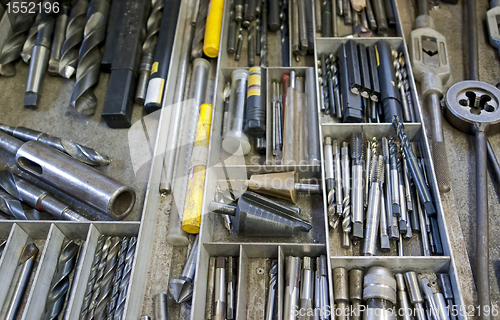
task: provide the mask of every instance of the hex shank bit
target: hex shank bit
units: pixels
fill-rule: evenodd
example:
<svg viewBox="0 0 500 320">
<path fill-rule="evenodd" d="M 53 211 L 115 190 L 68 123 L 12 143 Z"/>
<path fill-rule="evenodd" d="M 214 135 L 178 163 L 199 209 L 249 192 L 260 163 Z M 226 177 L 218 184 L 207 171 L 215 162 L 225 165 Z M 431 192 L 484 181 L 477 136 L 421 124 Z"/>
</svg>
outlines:
<svg viewBox="0 0 500 320">
<path fill-rule="evenodd" d="M 23 141 L 32 141 L 34 140 L 39 141 L 60 151 L 83 163 L 93 166 L 107 166 L 110 162 L 109 157 L 101 154 L 93 149 L 79 144 L 69 140 L 57 137 L 35 130 L 23 127 L 13 127 L 2 124 L 0 124 L 0 130 L 13 136 Z"/>
</svg>

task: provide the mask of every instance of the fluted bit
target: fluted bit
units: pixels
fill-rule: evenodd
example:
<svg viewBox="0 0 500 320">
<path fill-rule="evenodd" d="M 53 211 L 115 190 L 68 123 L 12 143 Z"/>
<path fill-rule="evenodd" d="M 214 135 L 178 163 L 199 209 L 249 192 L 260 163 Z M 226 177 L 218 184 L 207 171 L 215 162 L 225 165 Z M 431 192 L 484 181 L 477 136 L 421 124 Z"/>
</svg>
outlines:
<svg viewBox="0 0 500 320">
<path fill-rule="evenodd" d="M 201 0 L 197 19 L 196 23 L 195 32 L 193 39 L 191 54 L 191 59 L 201 58 L 203 53 L 203 44 L 205 32 L 206 20 L 208 12 L 209 0 Z"/>
<path fill-rule="evenodd" d="M 108 253 L 110 248 L 112 244 L 112 237 L 106 237 L 102 250 L 97 268 L 96 275 L 94 279 L 89 279 L 93 282 L 91 284 L 90 280 L 88 284 L 92 288 L 91 292 L 91 296 L 88 303 L 87 310 L 83 305 L 80 317 L 81 320 L 88 319 L 92 319 L 97 305 L 98 298 L 100 294 L 100 287 L 105 270 L 106 266 Z"/>
<path fill-rule="evenodd" d="M 330 227 L 334 229 L 338 226 L 339 222 L 338 218 L 336 214 L 335 197 L 335 188 L 332 188 L 329 192 L 327 196 L 327 200 L 328 206 L 327 210 L 328 214 L 328 218 Z"/>
<path fill-rule="evenodd" d="M 91 299 L 93 291 L 93 287 L 95 283 L 99 266 L 102 258 L 103 247 L 105 242 L 106 237 L 102 234 L 98 239 L 96 247 L 96 251 L 95 251 L 90 273 L 88 282 L 84 297 L 80 319 L 85 319 L 87 314 Z"/>
<path fill-rule="evenodd" d="M 66 298 L 67 293 L 70 287 L 70 282 L 69 277 L 75 266 L 77 259 L 78 252 L 80 247 L 71 240 L 63 249 L 61 253 L 57 264 L 56 271 L 51 283 L 49 292 L 46 300 L 44 316 L 42 316 L 42 320 L 49 320 L 56 319 L 63 308 Z"/>
<path fill-rule="evenodd" d="M 147 86 L 149 82 L 153 60 L 158 39 L 158 34 L 159 34 L 165 1 L 161 0 L 152 0 L 152 8 L 147 23 L 147 34 L 142 47 L 142 59 L 139 68 L 139 77 L 136 92 L 136 103 L 143 105 L 147 90 Z"/>
<path fill-rule="evenodd" d="M 0 260 L 2 256 L 6 245 L 6 242 L 8 241 L 4 240 L 3 240 L 0 245 Z"/>
<path fill-rule="evenodd" d="M 94 149 L 81 145 L 70 140 L 52 136 L 48 134 L 38 131 L 23 127 L 13 127 L 2 124 L 0 124 L 0 131 L 7 133 L 21 140 L 26 141 L 36 140 L 57 149 L 83 163 L 93 166 L 105 166 L 109 164 L 110 160 L 108 156 L 102 155 Z"/>
<path fill-rule="evenodd" d="M 135 237 L 131 237 L 129 243 L 129 244 L 125 258 L 125 264 L 122 277 L 120 281 L 119 288 L 120 290 L 117 307 L 116 308 L 113 317 L 114 320 L 122 319 L 125 307 L 126 299 L 127 294 L 131 275 L 132 267 L 134 260 L 134 254 L 135 254 L 137 238 Z"/>
<path fill-rule="evenodd" d="M 100 68 L 102 57 L 102 53 L 99 46 L 104 40 L 106 36 L 106 30 L 109 10 L 110 8 L 110 0 L 91 0 L 87 15 L 87 21 L 84 32 L 84 38 L 79 53 L 79 61 L 76 73 L 76 82 L 73 88 L 70 99 L 71 106 L 75 108 L 77 112 L 83 115 L 94 115 L 97 103 L 97 99 L 92 89 L 99 82 Z"/>
<path fill-rule="evenodd" d="M 35 44 L 38 32 L 43 26 L 41 22 L 41 18 L 42 16 L 40 12 L 36 17 L 35 23 L 32 26 L 29 30 L 28 34 L 25 40 L 22 50 L 20 54 L 22 58 L 25 63 L 29 63 L 32 54 L 32 50 Z"/>
<path fill-rule="evenodd" d="M 117 269 L 118 261 L 118 254 L 120 250 L 121 246 L 121 239 L 118 237 L 113 237 L 112 242 L 106 260 L 106 266 L 104 274 L 102 280 L 100 284 L 100 292 L 97 304 L 95 310 L 93 319 L 100 320 L 105 319 L 107 314 L 109 302 L 111 297 L 114 276 Z"/>
<path fill-rule="evenodd" d="M 59 63 L 59 72 L 61 76 L 69 79 L 74 73 L 78 65 L 79 53 L 79 48 L 84 36 L 84 30 L 86 22 L 86 17 L 89 4 L 89 0 L 79 0 L 71 10 L 67 27 L 66 28 L 66 34 L 62 49 L 61 50 L 61 57 Z"/>
<path fill-rule="evenodd" d="M 278 270 L 277 260 L 273 260 L 271 268 L 269 272 L 270 281 L 269 282 L 269 288 L 273 287 L 275 286 L 277 282 Z"/>
<path fill-rule="evenodd" d="M 377 140 L 375 136 L 370 143 L 372 158 L 371 157 L 370 168 L 370 176 L 369 174 L 370 184 L 374 181 L 376 173 L 377 167 L 376 169 L 378 157 L 377 152 L 378 141 Z"/>
<path fill-rule="evenodd" d="M 0 48 L 0 74 L 4 76 L 14 76 L 16 73 L 16 69 L 13 62 L 18 59 L 22 50 L 27 37 L 28 32 L 35 22 L 36 14 L 32 13 L 26 13 L 24 14 L 19 14 L 14 18 L 12 17 L 8 20 L 12 23 L 11 27 L 11 31 L 2 48 Z"/>
<path fill-rule="evenodd" d="M 118 254 L 118 262 L 113 282 L 115 284 L 119 284 L 122 277 L 125 264 L 126 253 L 127 253 L 129 242 L 129 237 L 123 237 L 119 253 Z M 107 315 L 112 316 L 116 309 L 119 296 L 119 285 L 113 285 L 111 296 Z"/>
<path fill-rule="evenodd" d="M 353 165 L 360 165 L 362 161 L 364 161 L 365 160 L 366 152 L 363 147 L 364 135 L 363 133 L 353 133 L 352 138 L 350 146 L 351 160 L 353 161 Z"/>
<path fill-rule="evenodd" d="M 385 176 L 385 168 L 384 159 L 382 155 L 379 155 L 377 161 L 377 166 L 376 168 L 373 182 L 375 182 L 379 183 L 380 188 L 382 189 L 382 183 L 384 182 Z"/>
<path fill-rule="evenodd" d="M 0 189 L 0 211 L 17 220 L 28 220 L 27 214 L 24 210 L 21 202 L 2 189 Z"/>
</svg>

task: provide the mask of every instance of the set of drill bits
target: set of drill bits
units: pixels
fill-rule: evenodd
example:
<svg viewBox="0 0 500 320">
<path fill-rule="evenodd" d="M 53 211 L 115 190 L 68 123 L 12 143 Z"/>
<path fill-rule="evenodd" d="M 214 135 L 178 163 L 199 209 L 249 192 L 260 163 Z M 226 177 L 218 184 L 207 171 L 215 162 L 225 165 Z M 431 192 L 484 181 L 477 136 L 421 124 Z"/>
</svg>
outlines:
<svg viewBox="0 0 500 320">
<path fill-rule="evenodd" d="M 373 46 L 366 46 L 361 42 L 351 40 L 341 44 L 336 54 L 321 53 L 318 63 L 320 98 L 320 107 L 323 113 L 331 117 L 333 122 L 356 123 L 379 123 L 383 122 L 391 123 L 395 115 L 406 122 L 415 122 L 417 118 L 411 94 L 406 62 L 405 58 L 402 52 L 393 51 L 391 46 L 386 40 L 380 40 Z"/>
<path fill-rule="evenodd" d="M 210 257 L 209 262 L 207 295 L 206 308 L 206 314 L 205 319 L 220 320 L 231 320 L 236 318 L 236 297 L 238 281 L 238 257 L 226 257 L 220 256 L 218 257 Z"/>
<path fill-rule="evenodd" d="M 234 61 L 240 61 L 245 35 L 246 33 L 248 66 L 252 66 L 259 65 L 266 68 L 268 64 L 268 31 L 277 32 L 281 32 L 280 41 L 284 42 L 285 33 L 284 26 L 286 17 L 285 17 L 288 0 L 279 1 L 269 0 L 232 0 L 229 2 L 230 10 L 227 43 L 227 51 L 228 55 L 234 55 Z M 283 52 L 284 65 L 289 66 L 288 56 L 285 60 L 285 54 L 289 51 Z"/>
<path fill-rule="evenodd" d="M 415 318 L 419 320 L 433 319 L 448 320 L 456 320 L 458 312 L 455 302 L 449 275 L 445 273 L 419 275 L 413 271 L 395 274 L 387 268 L 375 266 L 370 268 L 364 276 L 362 269 L 354 269 L 348 270 L 342 267 L 333 268 L 335 306 L 335 314 L 339 320 L 351 319 L 355 320 L 368 319 L 380 320 L 397 317 L 403 319 L 410 319 Z"/>
<path fill-rule="evenodd" d="M 366 141 L 363 133 L 353 134 L 350 142 L 342 142 L 326 137 L 324 142 L 326 183 L 328 198 L 328 213 L 329 225 L 334 229 L 341 225 L 342 239 L 342 247 L 347 249 L 351 247 L 351 242 L 363 241 L 361 254 L 367 256 L 377 255 L 377 251 L 387 252 L 391 251 L 391 240 L 398 242 L 398 255 L 403 256 L 403 239 L 411 239 L 415 231 L 419 231 L 424 256 L 443 254 L 435 210 L 428 189 L 429 181 L 426 174 L 426 164 L 420 152 L 420 145 L 416 142 L 409 143 L 403 131 L 404 142 L 398 144 L 393 137 L 378 139 L 374 137 L 370 140 Z M 419 172 L 418 177 L 413 174 Z"/>
<path fill-rule="evenodd" d="M 80 319 L 123 319 L 123 312 L 124 312 L 136 247 L 137 237 L 122 237 L 101 235 L 98 239 L 89 277 L 80 314 Z"/>
</svg>

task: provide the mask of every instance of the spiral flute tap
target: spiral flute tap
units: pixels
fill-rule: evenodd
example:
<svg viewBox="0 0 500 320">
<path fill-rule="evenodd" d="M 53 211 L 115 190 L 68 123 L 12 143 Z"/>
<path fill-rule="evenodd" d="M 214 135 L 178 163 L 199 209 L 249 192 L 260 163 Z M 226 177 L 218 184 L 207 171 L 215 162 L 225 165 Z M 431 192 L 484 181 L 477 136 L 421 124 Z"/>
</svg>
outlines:
<svg viewBox="0 0 500 320">
<path fill-rule="evenodd" d="M 115 273 L 113 283 L 115 284 L 119 283 L 122 277 L 125 264 L 126 253 L 127 253 L 129 242 L 129 237 L 123 237 L 122 240 L 120 250 L 118 254 L 118 262 Z M 112 291 L 110 300 L 107 315 L 113 315 L 116 309 L 119 296 L 119 286 L 114 284 Z"/>
<path fill-rule="evenodd" d="M 41 142 L 62 152 L 83 163 L 93 166 L 104 166 L 110 163 L 109 157 L 101 154 L 93 149 L 63 138 L 55 137 L 45 133 L 27 128 L 23 127 L 12 127 L 4 124 L 0 124 L 0 131 L 7 133 L 23 141 L 31 141 L 33 140 Z"/>
<path fill-rule="evenodd" d="M 392 136 L 390 136 L 388 141 L 389 149 L 389 154 L 391 182 L 391 192 L 392 208 L 392 212 L 394 216 L 400 216 L 401 212 L 400 211 L 399 183 L 399 172 L 397 166 L 397 152 L 398 154 L 397 146 Z"/>
<path fill-rule="evenodd" d="M 99 266 L 102 258 L 103 248 L 106 240 L 106 236 L 101 235 L 97 241 L 96 249 L 94 255 L 89 277 L 88 283 L 84 295 L 81 314 L 80 315 L 80 319 L 86 319 L 86 317 L 90 303 L 92 295 L 92 290 L 95 283 L 98 271 Z"/>
<path fill-rule="evenodd" d="M 123 271 L 122 277 L 119 284 L 119 289 L 120 291 L 117 306 L 114 313 L 113 318 L 115 320 L 122 319 L 125 307 L 126 298 L 130 281 L 132 267 L 134 260 L 134 256 L 136 248 L 137 238 L 132 236 L 129 241 L 127 252 L 125 256 L 125 263 Z"/>
<path fill-rule="evenodd" d="M 41 26 L 41 18 L 42 14 L 38 13 L 34 22 L 28 32 L 28 34 L 23 45 L 23 46 L 22 50 L 20 54 L 22 58 L 25 63 L 29 63 L 29 61 L 31 58 L 32 50 L 35 44 L 38 32 L 40 30 Z"/>
<path fill-rule="evenodd" d="M 76 82 L 73 88 L 70 98 L 70 103 L 81 115 L 94 115 L 97 103 L 97 99 L 92 89 L 99 81 L 100 68 L 102 57 L 102 53 L 99 46 L 105 39 L 108 16 L 110 5 L 110 0 L 91 0 L 87 15 L 87 22 L 85 26 L 84 37 L 79 53 L 79 61 L 76 72 Z"/>
<path fill-rule="evenodd" d="M 7 38 L 2 48 L 0 48 L 0 75 L 7 76 L 13 76 L 17 73 L 13 62 L 18 59 L 22 50 L 27 37 L 27 33 L 35 22 L 36 14 L 32 13 L 26 13 L 24 14 L 19 14 L 14 18 L 10 19 L 12 31 Z"/>
<path fill-rule="evenodd" d="M 379 155 L 375 160 L 373 168 L 372 179 L 369 196 L 369 204 L 366 216 L 366 233 L 363 251 L 365 256 L 373 256 L 376 254 L 377 242 L 377 237 L 379 229 L 380 215 L 380 195 L 382 191 L 382 184 L 384 180 L 384 167 L 383 156 Z"/>
<path fill-rule="evenodd" d="M 69 276 L 75 266 L 77 260 L 77 256 L 80 248 L 77 244 L 71 241 L 63 248 L 59 258 L 56 269 L 57 270 L 53 278 L 50 286 L 50 290 L 47 297 L 45 305 L 45 311 L 41 319 L 44 320 L 49 320 L 56 319 L 63 308 L 70 285 L 70 281 Z"/>
<path fill-rule="evenodd" d="M 151 70 L 158 38 L 165 1 L 161 0 L 152 0 L 152 7 L 146 26 L 147 34 L 142 47 L 142 59 L 139 68 L 139 74 L 135 98 L 136 103 L 143 105 L 146 97 L 148 83 L 150 78 Z"/>
<path fill-rule="evenodd" d="M 59 62 L 58 71 L 61 76 L 69 79 L 74 73 L 77 67 L 79 58 L 79 51 L 80 45 L 84 37 L 84 30 L 86 22 L 86 17 L 89 4 L 89 0 L 78 0 L 71 10 L 67 27 L 66 28 L 66 33 L 64 42 L 61 51 L 61 56 Z"/>
<path fill-rule="evenodd" d="M 348 143 L 343 142 L 341 150 L 341 160 L 342 174 L 343 194 L 344 196 L 342 204 L 343 208 L 343 217 L 342 226 L 343 234 L 342 245 L 345 249 L 350 247 L 350 233 L 352 229 L 351 203 L 350 198 L 351 189 L 350 174 L 350 165 Z"/>
<path fill-rule="evenodd" d="M 94 315 L 96 306 L 97 304 L 97 300 L 100 294 L 100 285 L 102 281 L 104 274 L 106 266 L 107 261 L 107 257 L 110 247 L 112 244 L 112 237 L 106 237 L 101 253 L 96 271 L 94 278 L 89 278 L 88 287 L 91 287 L 90 297 L 87 302 L 82 307 L 80 319 L 92 319 Z M 96 257 L 95 255 L 94 257 L 94 264 Z M 96 249 L 96 254 L 97 256 L 98 251 Z M 85 299 L 88 297 L 86 295 Z"/>
<path fill-rule="evenodd" d="M 269 279 L 270 277 L 269 283 L 268 298 L 266 308 L 266 315 L 265 320 L 271 320 L 273 319 L 274 311 L 275 299 L 275 295 L 277 287 L 278 269 L 277 260 L 273 260 L 271 268 L 269 272 Z"/>
<path fill-rule="evenodd" d="M 121 244 L 121 239 L 118 237 L 113 237 L 111 241 L 110 249 L 106 258 L 106 267 L 100 285 L 100 292 L 95 309 L 94 315 L 93 319 L 105 319 L 107 314 L 107 308 L 111 297 L 113 284 L 114 275 L 117 269 L 118 261 L 118 253 L 120 252 Z"/>
<path fill-rule="evenodd" d="M 352 229 L 353 233 L 353 237 L 359 239 L 363 238 L 363 223 L 364 219 L 363 214 L 364 214 L 363 201 L 363 164 L 366 158 L 366 152 L 363 147 L 364 135 L 362 132 L 353 134 L 350 146 L 351 159 L 352 163 L 352 181 L 353 181 L 351 193 L 352 201 L 352 219 L 353 225 Z"/>
</svg>

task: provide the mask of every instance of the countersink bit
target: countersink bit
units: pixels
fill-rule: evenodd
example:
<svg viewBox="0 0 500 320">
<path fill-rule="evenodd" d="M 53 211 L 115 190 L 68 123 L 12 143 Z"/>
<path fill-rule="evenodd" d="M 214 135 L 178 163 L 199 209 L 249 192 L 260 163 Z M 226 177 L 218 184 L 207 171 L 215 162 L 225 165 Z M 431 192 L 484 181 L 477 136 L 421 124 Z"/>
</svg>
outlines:
<svg viewBox="0 0 500 320">
<path fill-rule="evenodd" d="M 340 267 L 333 269 L 334 289 L 334 299 L 336 306 L 335 314 L 337 320 L 345 320 L 348 318 L 349 302 L 349 286 L 348 273 L 347 269 Z"/>
<path fill-rule="evenodd" d="M 154 58 L 155 51 L 158 40 L 158 36 L 160 29 L 165 1 L 161 0 L 151 0 L 151 10 L 146 25 L 146 30 L 147 34 L 142 47 L 142 59 L 139 66 L 139 73 L 135 98 L 136 104 L 144 105 L 147 92 L 147 88 L 150 78 L 152 65 Z"/>
<path fill-rule="evenodd" d="M 20 55 L 25 63 L 29 63 L 32 54 L 32 50 L 35 44 L 37 35 L 39 30 L 41 27 L 41 18 L 42 14 L 38 13 L 34 22 L 28 32 L 28 34 L 26 38 L 21 52 Z"/>
<path fill-rule="evenodd" d="M 52 147 L 82 162 L 92 166 L 107 166 L 110 162 L 109 157 L 101 154 L 93 149 L 79 144 L 69 140 L 57 137 L 35 130 L 23 127 L 13 127 L 2 124 L 0 124 L 0 131 L 7 133 L 23 141 L 29 141 L 36 140 Z"/>
<path fill-rule="evenodd" d="M 69 277 L 75 266 L 80 246 L 70 240 L 63 249 L 59 257 L 56 269 L 56 273 L 54 275 L 50 286 L 50 290 L 47 297 L 45 305 L 45 311 L 41 319 L 44 320 L 51 320 L 56 319 L 63 308 L 70 285 L 70 281 Z"/>
<path fill-rule="evenodd" d="M 111 298 L 109 302 L 109 305 L 107 313 L 110 316 L 114 314 L 116 309 L 120 291 L 118 285 L 122 277 L 124 269 L 125 263 L 126 254 L 128 249 L 129 241 L 129 237 L 123 237 L 122 240 L 120 250 L 118 254 L 118 262 L 115 274 L 114 275 L 113 283 L 115 284 L 112 289 Z"/>
<path fill-rule="evenodd" d="M 122 319 L 125 308 L 125 304 L 129 286 L 131 274 L 135 251 L 136 251 L 137 237 L 132 237 L 129 239 L 129 243 L 125 259 L 125 264 L 122 277 L 119 284 L 120 294 L 119 293 L 118 303 L 113 316 L 113 319 L 116 320 Z"/>
<path fill-rule="evenodd" d="M 348 143 L 343 142 L 341 152 L 342 176 L 343 192 L 344 196 L 343 203 L 343 216 L 342 227 L 343 233 L 342 246 L 346 249 L 350 247 L 351 243 L 350 239 L 350 235 L 352 228 L 351 202 L 350 197 L 351 192 L 350 165 Z"/>
<path fill-rule="evenodd" d="M 89 0 L 78 0 L 71 10 L 68 23 L 66 29 L 65 39 L 61 50 L 61 54 L 58 67 L 58 71 L 61 76 L 69 79 L 74 73 L 77 67 L 79 58 L 79 48 L 84 36 L 84 31 L 86 20 L 87 11 L 89 6 Z"/>
<path fill-rule="evenodd" d="M 193 284 L 196 267 L 197 257 L 198 252 L 199 248 L 199 239 L 197 235 L 190 252 L 185 266 L 183 269 L 180 279 L 173 279 L 169 281 L 169 285 L 170 291 L 174 298 L 177 303 L 181 303 L 186 301 L 192 296 L 193 288 Z"/>
<path fill-rule="evenodd" d="M 98 238 L 92 264 L 88 281 L 82 305 L 82 309 L 80 315 L 80 319 L 85 320 L 87 317 L 95 283 L 98 277 L 99 271 L 104 269 L 104 264 L 100 264 L 103 259 L 103 249 L 105 249 L 104 255 L 106 255 L 108 250 L 109 246 L 104 247 L 106 241 L 109 237 L 102 235 Z"/>
<path fill-rule="evenodd" d="M 25 95 L 24 102 L 24 106 L 36 108 L 38 105 L 40 99 L 43 80 L 46 73 L 51 50 L 52 38 L 55 22 L 52 12 L 43 11 L 40 20 L 39 28 L 34 46 L 33 46 L 31 54 L 32 58 L 29 62 L 29 71 Z M 45 0 L 42 5 L 45 9 L 46 4 L 51 4 L 51 0 Z"/>
<path fill-rule="evenodd" d="M 275 297 L 277 287 L 278 269 L 277 260 L 273 260 L 271 268 L 269 272 L 270 282 L 269 280 L 268 298 L 266 308 L 266 313 L 265 320 L 272 320 L 274 315 Z"/>
<path fill-rule="evenodd" d="M 52 75 L 59 75 L 59 64 L 61 56 L 61 52 L 64 41 L 71 8 L 71 2 L 68 0 L 64 0 L 66 1 L 61 1 L 61 8 L 56 20 L 54 29 L 54 33 L 50 57 L 48 64 L 48 73 Z"/>
<path fill-rule="evenodd" d="M 113 281 L 114 275 L 116 271 L 118 263 L 118 254 L 120 250 L 121 244 L 121 239 L 118 237 L 114 237 L 111 239 L 111 243 L 106 259 L 106 266 L 100 285 L 99 295 L 97 301 L 93 317 L 93 319 L 105 319 L 107 314 L 107 308 L 111 297 L 112 291 L 112 287 L 116 285 Z"/>
<path fill-rule="evenodd" d="M 27 37 L 27 33 L 30 29 L 35 21 L 36 15 L 35 13 L 25 13 L 23 14 L 19 14 L 14 18 L 9 18 L 11 25 L 11 31 L 0 50 L 0 75 L 7 76 L 14 76 L 16 73 L 16 69 L 13 62 L 18 59 L 22 50 Z M 38 4 L 38 1 L 34 2 Z"/>
<path fill-rule="evenodd" d="M 205 33 L 206 19 L 208 14 L 209 0 L 201 0 L 199 8 L 193 40 L 191 50 L 191 59 L 193 60 L 202 57 L 203 51 L 203 46 Z"/>
<path fill-rule="evenodd" d="M 84 299 L 84 305 L 82 305 L 82 310 L 80 315 L 80 319 L 91 319 L 94 317 L 95 309 L 97 305 L 97 300 L 100 294 L 100 286 L 102 282 L 106 267 L 108 253 L 110 248 L 112 244 L 112 237 L 106 237 L 105 241 L 100 254 L 99 261 L 94 278 L 89 278 L 88 287 L 91 286 L 92 288 L 90 297 L 86 304 Z M 96 249 L 96 253 L 93 259 L 96 259 L 98 253 L 98 249 Z M 95 260 L 93 261 L 93 268 L 95 264 Z M 88 297 L 86 295 L 85 299 Z"/>
<path fill-rule="evenodd" d="M 353 226 L 352 228 L 353 234 L 351 235 L 357 239 L 362 239 L 364 230 L 363 229 L 363 208 L 363 166 L 366 154 L 363 147 L 364 135 L 363 133 L 353 133 L 350 149 L 352 164 L 352 180 L 353 182 L 351 194 L 352 200 L 352 214 Z"/>
<path fill-rule="evenodd" d="M 110 0 L 91 0 L 87 15 L 87 22 L 85 28 L 83 41 L 79 53 L 79 61 L 76 72 L 76 82 L 73 88 L 70 99 L 70 104 L 76 111 L 82 115 L 94 115 L 97 103 L 97 99 L 93 91 L 92 87 L 96 85 L 99 80 L 101 60 L 102 60 L 102 53 L 99 46 L 105 39 L 107 22 L 110 5 Z"/>
</svg>

